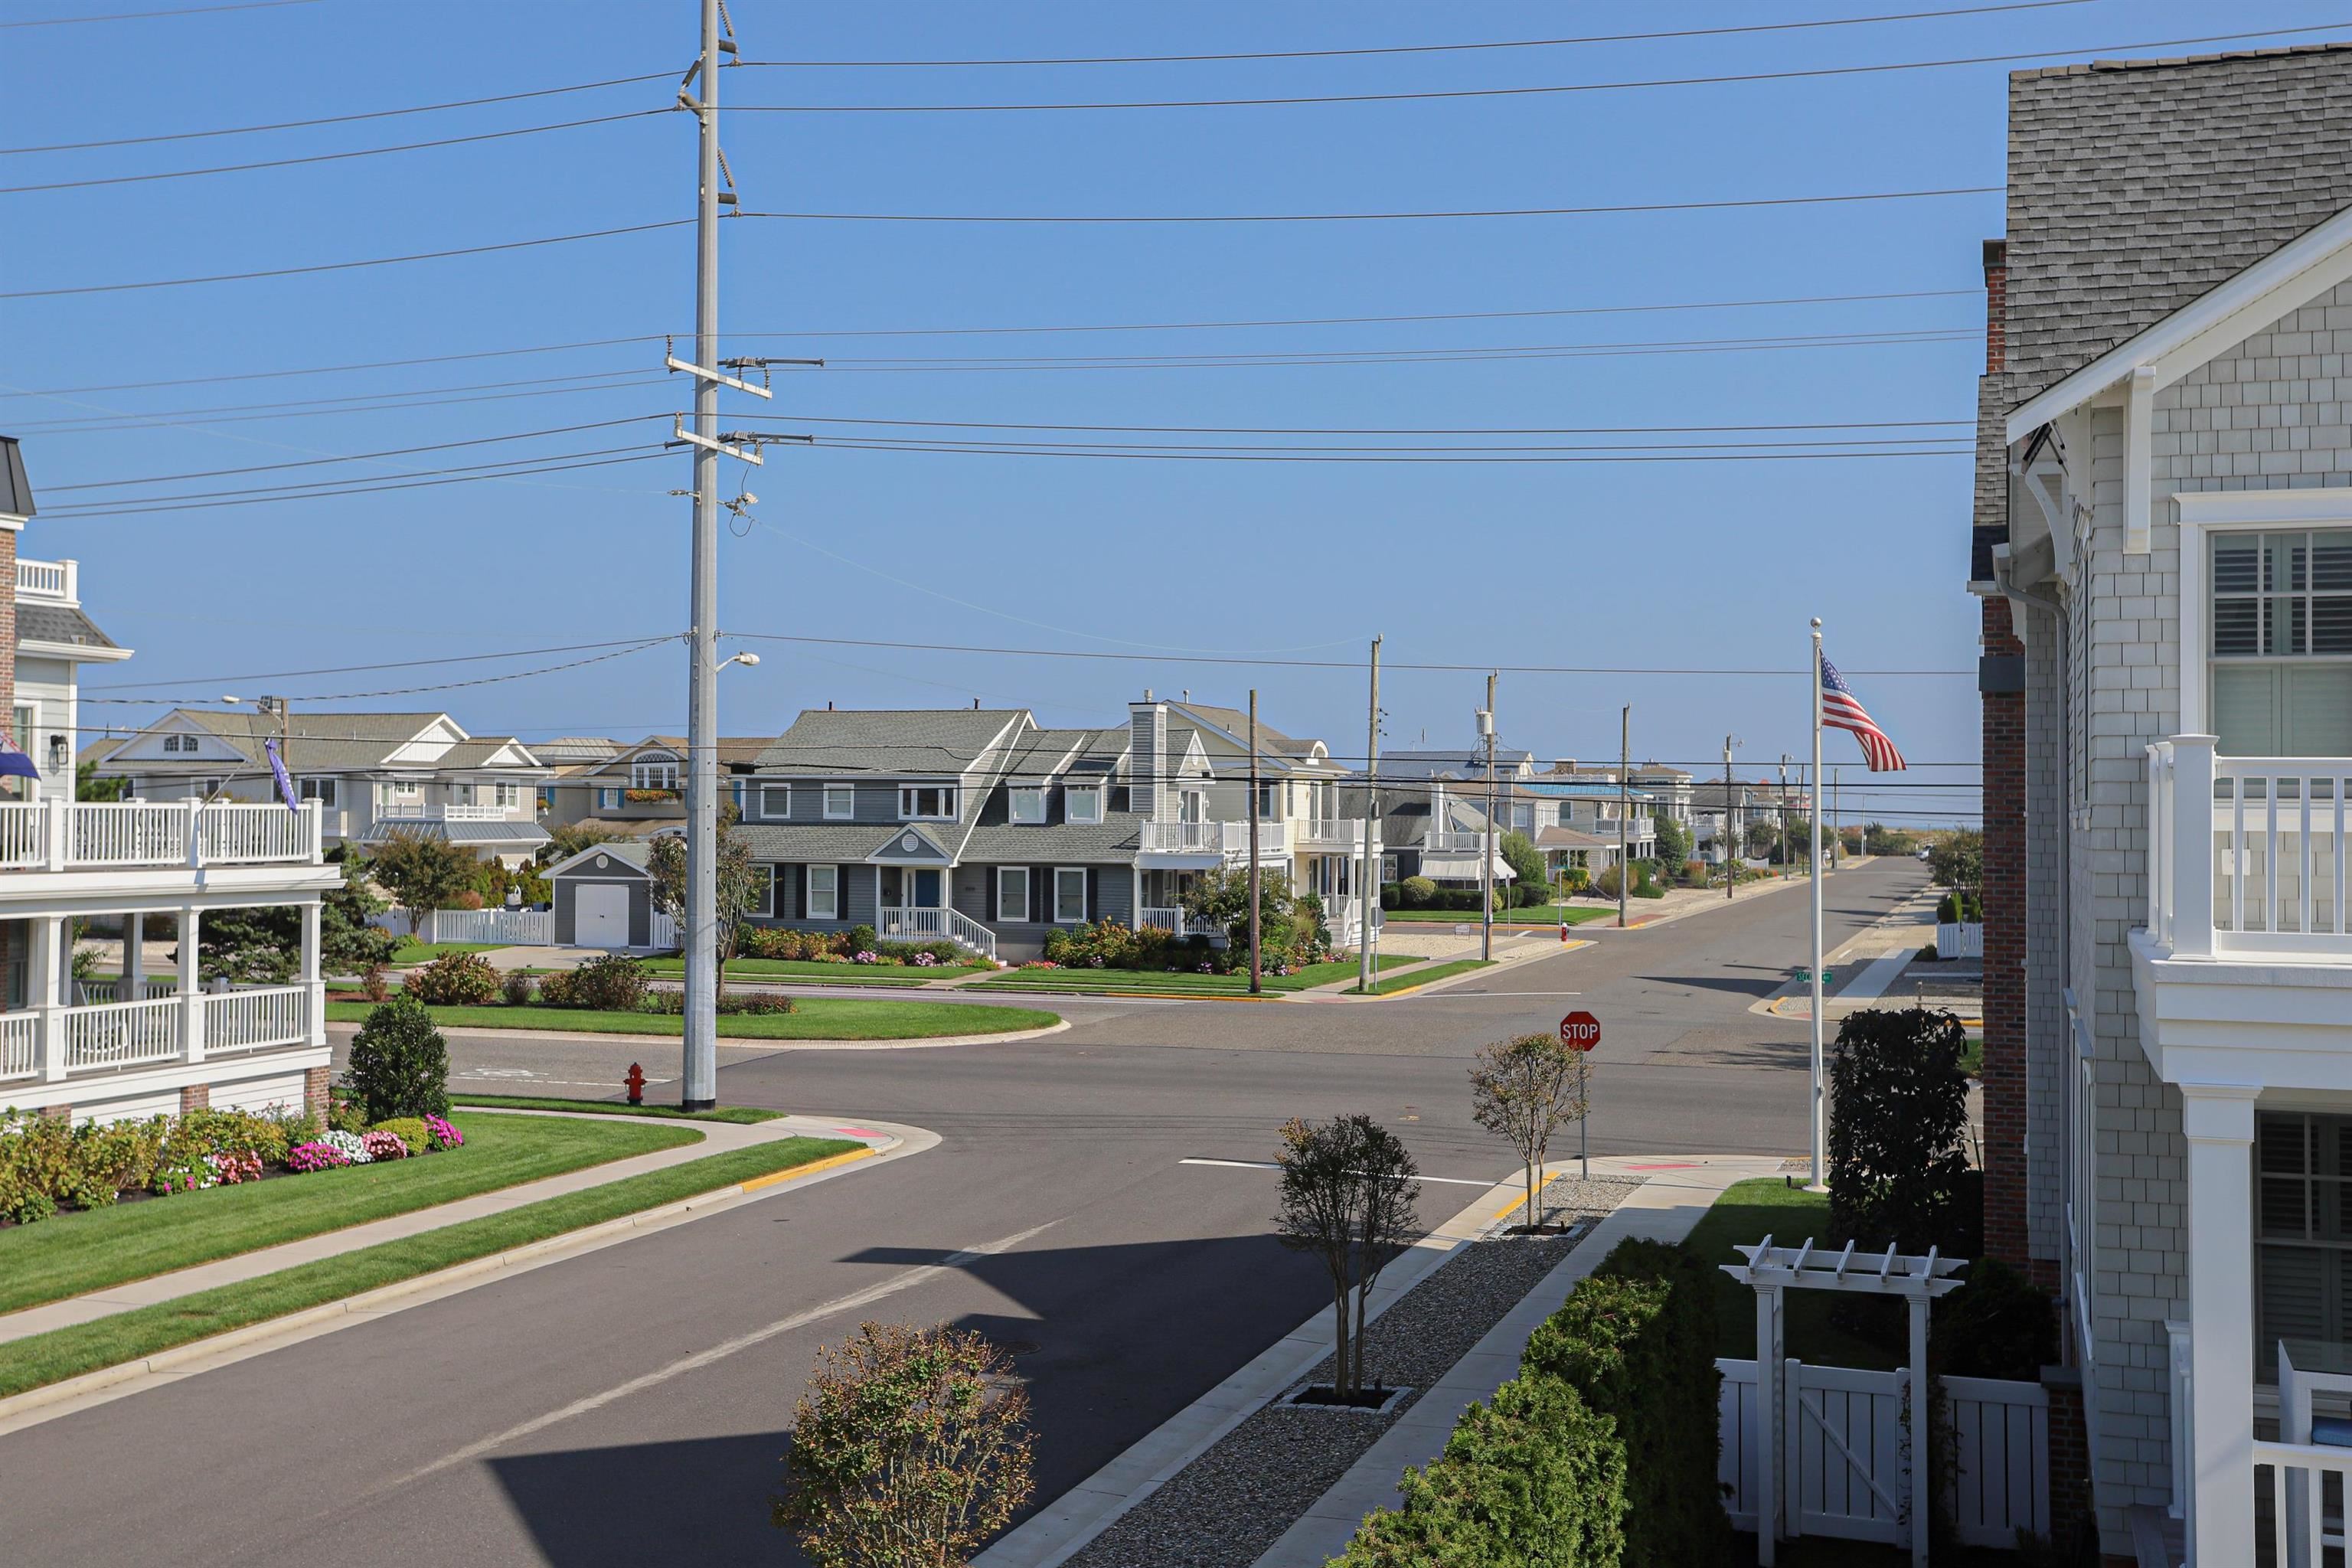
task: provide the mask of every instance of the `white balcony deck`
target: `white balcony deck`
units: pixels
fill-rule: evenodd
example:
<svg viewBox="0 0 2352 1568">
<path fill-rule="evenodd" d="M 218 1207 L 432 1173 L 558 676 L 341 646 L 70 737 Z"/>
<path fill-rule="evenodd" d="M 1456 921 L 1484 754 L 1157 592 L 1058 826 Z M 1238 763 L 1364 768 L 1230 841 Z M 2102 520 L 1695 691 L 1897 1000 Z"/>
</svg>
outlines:
<svg viewBox="0 0 2352 1568">
<path fill-rule="evenodd" d="M 70 560 L 50 562 L 19 558 L 17 563 L 16 592 L 19 600 L 35 600 L 68 605 L 78 605 L 78 562 Z"/>
<path fill-rule="evenodd" d="M 1144 824 L 1141 847 L 1145 854 L 1190 855 L 1217 855 L 1229 858 L 1247 858 L 1250 847 L 1250 825 L 1245 822 L 1155 822 Z M 1262 821 L 1256 825 L 1258 850 L 1261 859 L 1290 853 L 1289 823 Z"/>
<path fill-rule="evenodd" d="M 298 984 L 73 1006 L 37 1007 L 0 1014 L 0 1085 L 70 1081 L 91 1074 L 316 1044 L 314 1008 L 324 987 Z"/>
<path fill-rule="evenodd" d="M 532 819 L 528 808 L 520 805 L 512 806 L 448 804 L 395 803 L 384 806 L 378 814 L 379 820 L 393 821 L 484 822 L 528 821 Z"/>
<path fill-rule="evenodd" d="M 0 805 L 0 872 L 52 872 L 123 868 L 320 864 L 320 811 L 311 804 L 298 813 L 278 805 L 173 803 L 79 803 L 58 800 Z"/>
<path fill-rule="evenodd" d="M 1302 819 L 1292 825 L 1298 847 L 1321 851 L 1362 850 L 1365 821 L 1360 818 L 1335 819 Z M 1376 853 L 1380 843 L 1380 834 L 1376 824 L 1373 836 Z"/>
<path fill-rule="evenodd" d="M 2216 756 L 2211 737 L 2180 736 L 2148 747 L 2149 820 L 2148 932 L 2170 956 L 2352 962 L 2352 922 L 2347 922 L 2347 790 L 2352 788 L 2352 758 L 2261 758 Z"/>
</svg>

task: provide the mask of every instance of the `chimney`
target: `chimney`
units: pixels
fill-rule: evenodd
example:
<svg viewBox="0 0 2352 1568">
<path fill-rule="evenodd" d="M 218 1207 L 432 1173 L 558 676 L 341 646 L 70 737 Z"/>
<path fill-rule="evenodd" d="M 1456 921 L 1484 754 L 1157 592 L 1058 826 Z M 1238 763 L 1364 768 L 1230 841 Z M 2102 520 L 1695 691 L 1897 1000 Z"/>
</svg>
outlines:
<svg viewBox="0 0 2352 1568">
<path fill-rule="evenodd" d="M 1985 239 L 1982 252 L 1987 300 L 1986 351 L 1985 374 L 1998 374 L 2005 368 L 2006 331 L 2006 311 L 2008 272 L 2005 238 Z"/>
<path fill-rule="evenodd" d="M 833 700 L 828 700 L 827 706 L 827 712 L 835 711 L 835 703 Z"/>
</svg>

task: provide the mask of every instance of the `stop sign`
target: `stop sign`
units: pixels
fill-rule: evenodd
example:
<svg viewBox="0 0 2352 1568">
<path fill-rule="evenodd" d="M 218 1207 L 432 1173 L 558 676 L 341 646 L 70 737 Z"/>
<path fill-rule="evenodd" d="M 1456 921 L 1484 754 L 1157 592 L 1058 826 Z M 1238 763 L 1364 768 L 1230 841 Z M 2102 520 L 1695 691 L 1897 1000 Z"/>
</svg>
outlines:
<svg viewBox="0 0 2352 1568">
<path fill-rule="evenodd" d="M 1567 1015 L 1559 1024 L 1559 1038 L 1566 1047 L 1580 1051 L 1589 1051 L 1597 1047 L 1601 1039 L 1601 1026 L 1599 1020 L 1590 1012 L 1580 1010 Z"/>
</svg>

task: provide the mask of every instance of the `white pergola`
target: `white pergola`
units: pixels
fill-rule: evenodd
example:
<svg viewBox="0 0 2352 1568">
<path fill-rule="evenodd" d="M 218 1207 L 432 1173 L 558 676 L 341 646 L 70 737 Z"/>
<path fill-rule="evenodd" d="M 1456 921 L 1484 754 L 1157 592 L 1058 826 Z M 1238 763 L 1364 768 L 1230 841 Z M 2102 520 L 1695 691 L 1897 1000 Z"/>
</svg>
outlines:
<svg viewBox="0 0 2352 1568">
<path fill-rule="evenodd" d="M 1960 1287 L 1965 1260 L 1942 1258 L 1934 1247 L 1925 1256 L 1899 1254 L 1892 1245 L 1884 1252 L 1859 1255 L 1851 1241 L 1840 1251 L 1818 1251 L 1812 1238 L 1797 1247 L 1776 1247 L 1769 1234 L 1759 1244 L 1736 1247 L 1748 1261 L 1722 1267 L 1725 1272 L 1754 1289 L 1757 1305 L 1757 1363 L 1758 1561 L 1761 1568 L 1773 1568 L 1782 1513 L 1781 1491 L 1776 1474 L 1774 1443 L 1782 1420 L 1784 1328 L 1781 1292 L 1798 1288 L 1904 1298 L 1909 1302 L 1911 1557 L 1916 1566 L 1928 1563 L 1927 1524 L 1931 1468 L 1927 1462 L 1927 1343 L 1930 1301 Z"/>
</svg>

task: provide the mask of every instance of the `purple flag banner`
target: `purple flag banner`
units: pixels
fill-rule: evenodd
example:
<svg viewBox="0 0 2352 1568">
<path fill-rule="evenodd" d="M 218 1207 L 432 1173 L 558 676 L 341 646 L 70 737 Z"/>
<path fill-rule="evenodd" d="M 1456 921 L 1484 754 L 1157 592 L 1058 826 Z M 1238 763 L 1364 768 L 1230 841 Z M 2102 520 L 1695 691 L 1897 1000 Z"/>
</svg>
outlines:
<svg viewBox="0 0 2352 1568">
<path fill-rule="evenodd" d="M 278 740 L 273 736 L 265 740 L 265 749 L 278 792 L 290 810 L 299 813 L 299 801 L 279 751 Z"/>
</svg>

